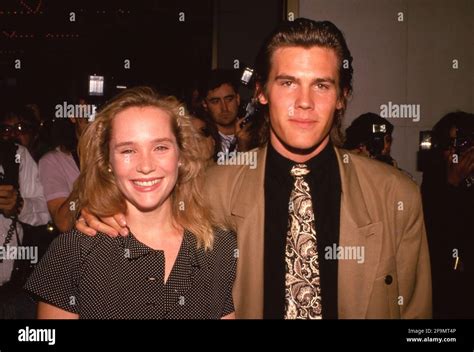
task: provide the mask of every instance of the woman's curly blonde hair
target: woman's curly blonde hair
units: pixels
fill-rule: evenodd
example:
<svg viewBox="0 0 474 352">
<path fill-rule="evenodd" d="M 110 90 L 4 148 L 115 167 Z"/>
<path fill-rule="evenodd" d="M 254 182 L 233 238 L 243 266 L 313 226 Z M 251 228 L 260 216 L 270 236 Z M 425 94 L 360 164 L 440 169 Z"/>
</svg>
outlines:
<svg viewBox="0 0 474 352">
<path fill-rule="evenodd" d="M 126 204 L 124 196 L 117 186 L 114 174 L 109 171 L 109 146 L 112 129 L 112 122 L 117 114 L 131 107 L 156 107 L 169 114 L 172 122 L 172 130 L 176 138 L 180 155 L 180 165 L 178 171 L 178 180 L 171 194 L 173 219 L 180 225 L 192 232 L 198 238 L 198 243 L 208 249 L 212 247 L 214 223 L 210 212 L 202 193 L 203 178 L 207 161 L 206 147 L 202 137 L 193 127 L 189 116 L 184 106 L 173 96 L 161 96 L 149 87 L 136 87 L 127 90 L 118 95 L 103 107 L 81 137 L 79 142 L 78 151 L 80 159 L 81 171 L 78 179 L 75 184 L 69 200 L 76 203 L 76 217 L 81 208 L 86 208 L 97 217 L 108 217 L 118 213 L 126 213 Z"/>
</svg>

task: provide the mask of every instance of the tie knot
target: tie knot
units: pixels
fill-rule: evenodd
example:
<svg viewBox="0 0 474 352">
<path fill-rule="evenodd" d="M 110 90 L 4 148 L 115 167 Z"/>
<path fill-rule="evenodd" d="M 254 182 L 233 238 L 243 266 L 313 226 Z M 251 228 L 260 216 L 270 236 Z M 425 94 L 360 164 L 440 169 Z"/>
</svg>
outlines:
<svg viewBox="0 0 474 352">
<path fill-rule="evenodd" d="M 302 177 L 310 173 L 310 171 L 307 166 L 306 164 L 297 164 L 293 166 L 290 172 L 293 177 Z"/>
</svg>

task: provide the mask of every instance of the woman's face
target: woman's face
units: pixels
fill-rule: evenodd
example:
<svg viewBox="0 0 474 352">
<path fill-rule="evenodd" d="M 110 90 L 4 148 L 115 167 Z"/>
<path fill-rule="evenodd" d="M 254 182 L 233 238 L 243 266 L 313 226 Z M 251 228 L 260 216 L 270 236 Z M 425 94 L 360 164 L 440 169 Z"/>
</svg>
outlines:
<svg viewBox="0 0 474 352">
<path fill-rule="evenodd" d="M 128 207 L 132 206 L 143 212 L 147 212 L 155 210 L 164 204 L 169 204 L 171 193 L 177 181 L 178 173 L 179 150 L 175 136 L 172 130 L 171 117 L 164 111 L 155 107 L 131 107 L 117 114 L 112 122 L 112 133 L 110 143 L 110 152 L 109 159 L 118 187 L 125 197 Z"/>
</svg>

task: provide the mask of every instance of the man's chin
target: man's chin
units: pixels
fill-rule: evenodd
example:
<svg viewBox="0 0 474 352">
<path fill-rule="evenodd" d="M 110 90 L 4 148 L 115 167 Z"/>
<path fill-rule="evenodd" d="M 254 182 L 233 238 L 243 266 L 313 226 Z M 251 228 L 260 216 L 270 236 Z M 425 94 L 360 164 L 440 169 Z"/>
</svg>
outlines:
<svg viewBox="0 0 474 352">
<path fill-rule="evenodd" d="M 235 123 L 237 119 L 236 117 L 231 117 L 233 118 L 223 118 L 218 121 L 218 122 L 220 125 L 228 127 L 229 126 L 233 126 Z"/>
<path fill-rule="evenodd" d="M 280 140 L 285 148 L 286 149 L 291 152 L 295 154 L 298 154 L 303 155 L 312 153 L 314 150 L 321 146 L 321 144 L 325 142 L 327 138 L 313 138 L 311 143 L 297 143 L 297 139 L 292 140 L 287 142 L 283 140 Z"/>
<path fill-rule="evenodd" d="M 297 154 L 304 155 L 312 153 L 313 151 L 319 147 L 320 143 L 316 143 L 318 144 L 308 146 L 306 145 L 291 145 L 287 144 L 286 143 L 285 148 L 292 153 Z"/>
</svg>

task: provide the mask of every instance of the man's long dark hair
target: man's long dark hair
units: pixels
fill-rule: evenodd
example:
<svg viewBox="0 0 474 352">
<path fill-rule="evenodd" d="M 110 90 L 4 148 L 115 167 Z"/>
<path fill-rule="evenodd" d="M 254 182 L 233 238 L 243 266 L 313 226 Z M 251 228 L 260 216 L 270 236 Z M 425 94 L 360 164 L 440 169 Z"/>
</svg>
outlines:
<svg viewBox="0 0 474 352">
<path fill-rule="evenodd" d="M 339 80 L 340 96 L 343 102 L 343 108 L 336 111 L 330 137 L 335 145 L 341 146 L 343 141 L 343 136 L 341 130 L 341 121 L 345 111 L 347 104 L 348 97 L 352 94 L 352 82 L 353 70 L 352 63 L 353 59 L 350 52 L 342 32 L 331 21 L 315 21 L 304 18 L 300 18 L 293 21 L 282 22 L 276 29 L 265 41 L 257 57 L 256 65 L 258 86 L 261 92 L 265 93 L 271 67 L 271 62 L 273 54 L 278 48 L 287 47 L 301 47 L 306 48 L 319 47 L 333 49 L 338 57 L 339 65 Z"/>
</svg>

